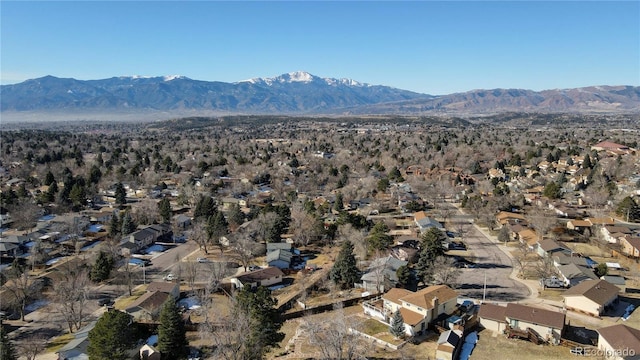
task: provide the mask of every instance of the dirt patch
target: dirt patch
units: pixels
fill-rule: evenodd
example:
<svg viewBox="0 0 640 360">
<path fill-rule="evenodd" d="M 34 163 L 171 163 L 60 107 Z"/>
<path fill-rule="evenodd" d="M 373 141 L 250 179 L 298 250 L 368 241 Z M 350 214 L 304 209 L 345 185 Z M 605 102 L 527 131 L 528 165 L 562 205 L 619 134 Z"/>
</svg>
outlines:
<svg viewBox="0 0 640 360">
<path fill-rule="evenodd" d="M 569 348 L 563 346 L 541 345 L 536 345 L 528 341 L 515 339 L 508 339 L 503 335 L 495 335 L 490 331 L 485 330 L 479 333 L 479 340 L 475 348 L 472 353 L 473 360 L 492 360 L 510 358 L 509 354 L 520 360 L 558 359 L 569 359 L 575 356 L 570 353 Z"/>
</svg>

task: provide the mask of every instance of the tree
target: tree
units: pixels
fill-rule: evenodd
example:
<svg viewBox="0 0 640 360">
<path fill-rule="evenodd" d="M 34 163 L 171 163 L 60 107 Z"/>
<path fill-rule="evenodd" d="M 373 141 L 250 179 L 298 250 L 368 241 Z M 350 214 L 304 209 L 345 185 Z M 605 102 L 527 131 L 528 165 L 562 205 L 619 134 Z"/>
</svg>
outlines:
<svg viewBox="0 0 640 360">
<path fill-rule="evenodd" d="M 116 204 L 121 205 L 126 204 L 126 191 L 122 183 L 119 182 L 115 184 L 115 191 L 114 189 L 115 196 L 115 200 Z"/>
<path fill-rule="evenodd" d="M 160 324 L 158 328 L 158 349 L 164 357 L 171 359 L 186 359 L 188 343 L 186 337 L 186 331 L 182 317 L 179 311 L 174 298 L 171 295 L 163 305 L 160 315 Z"/>
<path fill-rule="evenodd" d="M 202 219 L 207 219 L 212 216 L 217 212 L 217 206 L 214 200 L 209 196 L 200 196 L 194 210 L 194 220 L 198 221 Z"/>
<path fill-rule="evenodd" d="M 344 289 L 353 288 L 355 283 L 360 279 L 360 272 L 357 267 L 355 257 L 353 253 L 354 247 L 350 241 L 345 241 L 342 245 L 341 249 L 331 270 L 329 276 L 332 281 Z"/>
<path fill-rule="evenodd" d="M 595 271 L 596 276 L 600 277 L 605 276 L 608 274 L 608 268 L 606 263 L 601 263 L 596 266 Z"/>
<path fill-rule="evenodd" d="M 320 359 L 325 360 L 353 360 L 362 358 L 362 355 L 366 353 L 368 344 L 359 334 L 351 329 L 362 331 L 362 323 L 357 316 L 347 316 L 343 310 L 339 303 L 334 308 L 332 316 L 328 318 L 322 318 L 314 316 L 305 316 L 301 327 L 309 336 L 310 343 L 316 345 L 320 354 Z"/>
<path fill-rule="evenodd" d="M 403 338 L 405 335 L 404 320 L 400 311 L 400 309 L 397 309 L 394 313 L 390 323 L 389 332 L 396 338 Z"/>
<path fill-rule="evenodd" d="M 25 309 L 28 301 L 40 294 L 41 287 L 41 283 L 35 281 L 28 275 L 28 271 L 24 267 L 19 265 L 18 261 L 14 261 L 11 267 L 10 274 L 13 277 L 5 283 L 4 287 L 10 295 L 12 299 L 7 299 L 13 307 L 19 310 L 22 322 L 24 321 Z"/>
<path fill-rule="evenodd" d="M 248 287 L 244 287 L 236 295 L 232 312 L 239 315 L 238 318 L 247 317 L 249 320 L 249 326 L 248 333 L 244 334 L 244 338 L 240 341 L 245 341 L 243 359 L 260 359 L 271 347 L 277 347 L 279 342 L 284 338 L 284 333 L 279 332 L 283 322 L 277 307 L 277 299 L 270 296 L 269 290 L 262 286 L 260 286 L 254 291 Z"/>
<path fill-rule="evenodd" d="M 206 230 L 209 241 L 215 245 L 218 245 L 220 248 L 221 254 L 223 250 L 220 242 L 220 238 L 228 233 L 228 224 L 224 216 L 220 211 L 216 211 L 214 215 L 210 216 L 207 221 Z"/>
<path fill-rule="evenodd" d="M 134 344 L 136 337 L 134 336 L 132 327 L 130 326 L 132 321 L 131 316 L 123 312 L 116 310 L 111 310 L 104 313 L 96 323 L 95 327 L 90 331 L 88 337 L 89 343 L 87 350 L 90 360 L 125 360 L 129 359 L 128 351 Z"/>
<path fill-rule="evenodd" d="M 91 269 L 90 277 L 93 282 L 101 282 L 108 279 L 113 268 L 115 262 L 112 256 L 102 251 L 100 251 L 96 260 Z"/>
<path fill-rule="evenodd" d="M 109 235 L 112 239 L 116 239 L 121 235 L 121 231 L 122 227 L 117 211 L 114 211 L 110 221 L 109 234 Z"/>
<path fill-rule="evenodd" d="M 128 235 L 135 231 L 137 226 L 136 225 L 131 216 L 130 212 L 127 211 L 123 216 L 121 222 L 121 234 L 124 236 Z"/>
<path fill-rule="evenodd" d="M 396 275 L 398 278 L 398 282 L 404 287 L 406 287 L 409 283 L 411 279 L 411 272 L 408 266 L 404 265 L 401 265 L 396 271 Z"/>
<path fill-rule="evenodd" d="M 434 261 L 431 268 L 431 275 L 435 284 L 443 284 L 455 287 L 458 278 L 462 273 L 461 269 L 454 267 L 454 258 L 443 256 L 438 256 Z"/>
<path fill-rule="evenodd" d="M 8 337 L 8 333 L 4 326 L 0 325 L 0 360 L 17 360 L 18 358 L 16 351 L 12 342 Z"/>
<path fill-rule="evenodd" d="M 561 197 L 562 193 L 562 189 L 560 185 L 555 182 L 549 182 L 544 188 L 543 192 L 543 196 L 547 197 L 551 199 L 557 199 Z"/>
<path fill-rule="evenodd" d="M 390 184 L 389 179 L 387 178 L 383 178 L 379 180 L 377 186 L 377 190 L 381 192 L 385 192 L 389 186 Z"/>
<path fill-rule="evenodd" d="M 78 265 L 78 261 L 69 261 L 58 267 L 59 278 L 54 284 L 56 291 L 54 301 L 57 309 L 67 324 L 70 333 L 80 329 L 87 317 L 87 303 L 91 289 L 89 281 L 89 274 L 84 265 Z"/>
<path fill-rule="evenodd" d="M 511 240 L 510 229 L 509 231 L 509 226 L 505 224 L 501 227 L 499 232 L 498 235 L 498 240 L 505 243 Z"/>
<path fill-rule="evenodd" d="M 340 192 L 339 191 L 336 195 L 335 201 L 334 204 L 334 210 L 337 210 L 335 211 L 340 212 L 344 210 L 344 198 L 342 193 Z"/>
<path fill-rule="evenodd" d="M 616 214 L 622 217 L 627 221 L 631 221 L 633 222 L 640 219 L 640 207 L 634 199 L 629 196 L 627 196 L 619 203 L 616 209 Z"/>
<path fill-rule="evenodd" d="M 245 220 L 245 216 L 243 212 L 241 211 L 240 206 L 239 204 L 233 204 L 230 209 L 228 214 L 228 218 L 229 226 L 232 231 L 235 231 L 239 226 L 243 224 Z"/>
<path fill-rule="evenodd" d="M 548 210 L 536 209 L 529 212 L 526 217 L 527 220 L 534 229 L 538 237 L 538 241 L 541 241 L 548 232 L 557 224 L 557 220 L 555 214 Z"/>
<path fill-rule="evenodd" d="M 368 239 L 370 247 L 375 250 L 384 250 L 389 248 L 393 243 L 393 238 L 387 234 L 389 232 L 389 228 L 384 222 L 380 221 L 374 225 L 371 231 Z"/>
<path fill-rule="evenodd" d="M 433 266 L 435 259 L 444 255 L 444 250 L 443 243 L 445 239 L 445 235 L 438 229 L 432 226 L 423 236 L 421 242 L 421 249 L 416 267 L 418 274 L 418 279 L 426 284 L 433 278 Z"/>
<path fill-rule="evenodd" d="M 164 223 L 170 223 L 171 219 L 172 211 L 170 203 L 168 198 L 162 198 L 158 203 L 158 211 Z"/>
</svg>

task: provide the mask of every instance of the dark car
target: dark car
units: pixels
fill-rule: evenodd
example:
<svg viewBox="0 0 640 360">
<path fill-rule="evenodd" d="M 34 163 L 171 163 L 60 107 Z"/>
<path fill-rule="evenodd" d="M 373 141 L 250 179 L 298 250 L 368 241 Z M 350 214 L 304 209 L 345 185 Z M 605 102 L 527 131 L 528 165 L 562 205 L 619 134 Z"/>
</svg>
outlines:
<svg viewBox="0 0 640 360">
<path fill-rule="evenodd" d="M 97 300 L 97 304 L 100 306 L 106 306 L 113 305 L 113 300 L 110 298 L 102 298 Z"/>
</svg>

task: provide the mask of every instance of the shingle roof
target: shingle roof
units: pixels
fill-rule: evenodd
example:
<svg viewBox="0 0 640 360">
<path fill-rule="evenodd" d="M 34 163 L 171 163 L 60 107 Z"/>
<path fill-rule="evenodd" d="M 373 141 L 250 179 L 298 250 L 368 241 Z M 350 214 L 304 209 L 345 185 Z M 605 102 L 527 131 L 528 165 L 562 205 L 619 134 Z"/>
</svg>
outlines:
<svg viewBox="0 0 640 360">
<path fill-rule="evenodd" d="M 167 282 L 153 282 L 148 285 L 146 290 L 147 292 L 151 292 L 158 291 L 166 293 L 172 293 L 172 292 L 178 284 L 177 283 Z"/>
<path fill-rule="evenodd" d="M 618 324 L 598 329 L 597 328 L 598 333 L 615 349 L 625 349 L 634 350 L 636 354 L 640 354 L 640 329 L 635 329 L 623 324 Z"/>
<path fill-rule="evenodd" d="M 542 309 L 520 304 L 510 303 L 506 306 L 505 317 L 522 321 L 529 323 L 551 327 L 557 329 L 561 329 L 564 327 L 565 315 L 564 313 Z"/>
<path fill-rule="evenodd" d="M 253 271 L 245 273 L 236 278 L 243 283 L 251 283 L 263 280 L 271 279 L 271 278 L 284 275 L 282 271 L 276 267 L 268 267 L 264 269 L 260 269 Z"/>
<path fill-rule="evenodd" d="M 587 280 L 567 290 L 563 295 L 564 297 L 573 296 L 584 296 L 590 300 L 600 305 L 604 305 L 608 301 L 615 295 L 619 294 L 619 288 L 612 284 L 604 280 Z"/>
<path fill-rule="evenodd" d="M 457 297 L 458 295 L 454 290 L 445 285 L 437 285 L 435 286 L 430 286 L 415 293 L 412 293 L 400 299 L 401 300 L 416 306 L 421 307 L 427 309 L 433 308 L 433 302 L 434 298 L 438 299 L 439 303 L 445 302 Z"/>
<path fill-rule="evenodd" d="M 406 296 L 413 294 L 411 291 L 405 289 L 397 288 L 392 288 L 381 297 L 385 300 L 387 300 L 393 302 L 399 305 L 401 305 L 401 301 L 400 299 Z"/>
<path fill-rule="evenodd" d="M 480 307 L 478 315 L 481 318 L 499 321 L 504 322 L 505 318 L 506 307 L 498 305 L 487 303 L 483 303 Z"/>
<path fill-rule="evenodd" d="M 401 314 L 403 318 L 403 322 L 412 326 L 414 326 L 418 324 L 424 319 L 423 315 L 403 307 L 399 308 Z"/>
<path fill-rule="evenodd" d="M 148 292 L 144 294 L 137 299 L 127 307 L 126 312 L 134 312 L 136 307 L 147 310 L 159 309 L 164 303 L 170 295 L 166 293 L 158 291 Z"/>
</svg>

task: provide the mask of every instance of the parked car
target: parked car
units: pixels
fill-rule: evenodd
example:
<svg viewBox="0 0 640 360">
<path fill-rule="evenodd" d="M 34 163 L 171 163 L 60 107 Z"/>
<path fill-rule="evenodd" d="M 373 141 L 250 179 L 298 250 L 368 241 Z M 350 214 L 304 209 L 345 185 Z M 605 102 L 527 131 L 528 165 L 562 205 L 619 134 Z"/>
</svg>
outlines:
<svg viewBox="0 0 640 360">
<path fill-rule="evenodd" d="M 170 273 L 166 275 L 163 279 L 166 281 L 172 281 L 177 279 L 177 275 L 176 277 L 173 273 Z"/>
<path fill-rule="evenodd" d="M 97 304 L 100 306 L 106 306 L 113 305 L 114 302 L 113 299 L 106 297 L 108 298 L 102 298 L 97 300 Z"/>
<path fill-rule="evenodd" d="M 250 265 L 248 268 L 249 271 L 252 271 L 257 270 L 262 268 L 256 265 Z"/>
<path fill-rule="evenodd" d="M 211 261 L 207 258 L 199 257 L 198 259 L 197 257 L 197 262 L 200 263 L 207 263 Z"/>
</svg>

